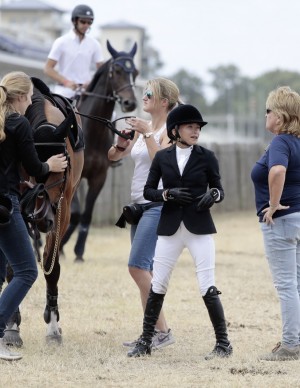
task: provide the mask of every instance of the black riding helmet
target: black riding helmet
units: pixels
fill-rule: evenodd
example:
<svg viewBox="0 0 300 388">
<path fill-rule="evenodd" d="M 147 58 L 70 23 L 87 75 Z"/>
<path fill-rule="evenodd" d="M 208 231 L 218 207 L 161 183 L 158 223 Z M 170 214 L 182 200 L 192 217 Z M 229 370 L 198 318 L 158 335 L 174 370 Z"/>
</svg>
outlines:
<svg viewBox="0 0 300 388">
<path fill-rule="evenodd" d="M 201 114 L 198 109 L 191 105 L 187 104 L 182 104 L 172 110 L 168 115 L 166 124 L 167 126 L 167 132 L 168 136 L 171 140 L 175 140 L 180 137 L 178 131 L 178 127 L 183 124 L 196 123 L 200 124 L 201 128 L 207 124 L 203 119 Z M 176 131 L 176 135 L 173 134 L 172 131 L 175 127 Z"/>
<path fill-rule="evenodd" d="M 94 19 L 94 15 L 93 11 L 89 6 L 85 5 L 78 5 L 73 9 L 71 18 L 72 22 L 76 21 L 76 19 L 81 18 L 89 19 L 93 20 Z"/>
</svg>

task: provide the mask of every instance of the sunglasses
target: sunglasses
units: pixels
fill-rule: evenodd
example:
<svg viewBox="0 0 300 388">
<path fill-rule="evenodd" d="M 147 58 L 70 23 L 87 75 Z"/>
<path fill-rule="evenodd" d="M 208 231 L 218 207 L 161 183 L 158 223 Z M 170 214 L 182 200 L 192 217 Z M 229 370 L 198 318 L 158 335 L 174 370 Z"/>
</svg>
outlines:
<svg viewBox="0 0 300 388">
<path fill-rule="evenodd" d="M 270 109 L 266 109 L 266 114 L 268 114 L 273 111 Z"/>
<path fill-rule="evenodd" d="M 85 20 L 79 19 L 79 21 L 81 24 L 85 24 L 92 25 L 93 21 L 91 20 Z"/>
<path fill-rule="evenodd" d="M 151 99 L 152 95 L 153 97 L 153 92 L 151 90 L 147 90 L 144 92 L 144 96 L 145 96 L 149 99 Z"/>
</svg>

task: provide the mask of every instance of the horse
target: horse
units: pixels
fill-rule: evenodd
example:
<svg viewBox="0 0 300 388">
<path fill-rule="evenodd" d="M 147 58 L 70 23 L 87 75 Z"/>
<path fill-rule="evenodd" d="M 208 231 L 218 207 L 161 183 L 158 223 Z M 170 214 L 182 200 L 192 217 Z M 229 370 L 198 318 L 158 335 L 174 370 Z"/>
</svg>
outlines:
<svg viewBox="0 0 300 388">
<path fill-rule="evenodd" d="M 75 114 L 69 102 L 61 96 L 51 94 L 49 89 L 41 80 L 31 77 L 34 85 L 34 92 L 32 98 L 32 104 L 28 108 L 25 114 L 31 124 L 36 147 L 40 160 L 46 161 L 51 155 L 64 152 L 68 160 L 68 166 L 64 173 L 50 173 L 45 179 L 37 178 L 32 187 L 39 187 L 35 197 L 29 189 L 25 193 L 29 192 L 29 197 L 34 199 L 33 208 L 46 209 L 41 217 L 42 211 L 37 210 L 34 214 L 40 215 L 36 219 L 31 219 L 32 223 L 36 222 L 37 229 L 43 232 L 47 231 L 41 264 L 46 282 L 46 306 L 44 312 L 44 319 L 47 325 L 46 340 L 61 343 L 62 339 L 59 323 L 59 313 L 57 301 L 58 297 L 58 282 L 60 277 L 59 246 L 69 224 L 71 203 L 72 199 L 80 180 L 84 162 L 83 144 L 80 140 L 80 117 Z M 16 311 L 10 320 L 5 331 L 4 339 L 7 343 L 22 347 L 22 341 L 19 328 L 21 320 L 20 312 Z M 49 200 L 50 207 L 41 202 Z M 47 196 L 40 195 L 44 192 L 48 193 Z M 20 201 L 22 207 L 23 194 Z M 9 277 L 14 276 L 9 271 Z M 25 175 L 26 181 L 29 176 Z"/>
<path fill-rule="evenodd" d="M 78 105 L 78 110 L 84 117 L 82 120 L 85 143 L 84 164 L 82 178 L 86 179 L 88 184 L 88 188 L 85 200 L 85 207 L 83 213 L 81 213 L 79 200 L 76 192 L 72 201 L 71 212 L 71 220 L 67 231 L 62 241 L 60 249 L 63 253 L 63 247 L 79 224 L 79 231 L 77 241 L 74 249 L 75 255 L 75 261 L 84 261 L 83 256 L 95 202 L 104 185 L 107 175 L 108 169 L 111 163 L 107 157 L 107 153 L 113 142 L 113 133 L 106 127 L 105 123 L 100 125 L 87 117 L 93 115 L 101 116 L 102 118 L 111 119 L 116 102 L 119 103 L 123 112 L 130 112 L 137 108 L 137 101 L 134 92 L 134 82 L 138 72 L 134 64 L 133 59 L 137 50 L 137 44 L 135 43 L 129 52 L 118 51 L 113 48 L 108 40 L 107 43 L 107 48 L 112 57 L 97 70 L 93 78 L 86 91 L 82 92 Z"/>
</svg>

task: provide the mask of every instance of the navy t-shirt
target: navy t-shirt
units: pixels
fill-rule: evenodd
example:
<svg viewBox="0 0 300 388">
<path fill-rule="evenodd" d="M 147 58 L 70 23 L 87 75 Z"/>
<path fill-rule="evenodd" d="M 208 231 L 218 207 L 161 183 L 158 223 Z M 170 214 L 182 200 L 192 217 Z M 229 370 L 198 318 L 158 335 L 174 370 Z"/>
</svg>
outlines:
<svg viewBox="0 0 300 388">
<path fill-rule="evenodd" d="M 287 168 L 284 186 L 280 202 L 281 205 L 290 206 L 289 209 L 277 211 L 274 213 L 273 218 L 300 211 L 300 139 L 290 134 L 279 134 L 273 138 L 267 150 L 256 163 L 253 168 L 251 174 L 251 178 L 254 184 L 257 215 L 261 216 L 262 210 L 269 206 L 269 195 L 268 176 L 270 168 L 276 165 L 281 165 Z"/>
</svg>

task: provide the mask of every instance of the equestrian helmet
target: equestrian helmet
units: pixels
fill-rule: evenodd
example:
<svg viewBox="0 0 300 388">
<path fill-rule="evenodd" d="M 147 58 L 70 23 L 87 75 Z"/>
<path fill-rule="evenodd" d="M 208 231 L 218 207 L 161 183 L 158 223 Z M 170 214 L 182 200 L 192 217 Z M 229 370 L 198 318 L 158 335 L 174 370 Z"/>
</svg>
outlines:
<svg viewBox="0 0 300 388">
<path fill-rule="evenodd" d="M 77 5 L 73 10 L 71 19 L 73 22 L 78 18 L 82 18 L 94 20 L 94 15 L 93 11 L 89 6 L 85 5 Z"/>
<path fill-rule="evenodd" d="M 168 115 L 166 124 L 167 126 L 167 132 L 168 136 L 171 140 L 175 140 L 180 137 L 178 133 L 178 127 L 183 124 L 196 123 L 200 124 L 201 128 L 207 124 L 203 119 L 201 114 L 198 109 L 191 105 L 187 104 L 181 104 L 172 110 Z M 176 127 L 176 136 L 171 132 Z"/>
</svg>

